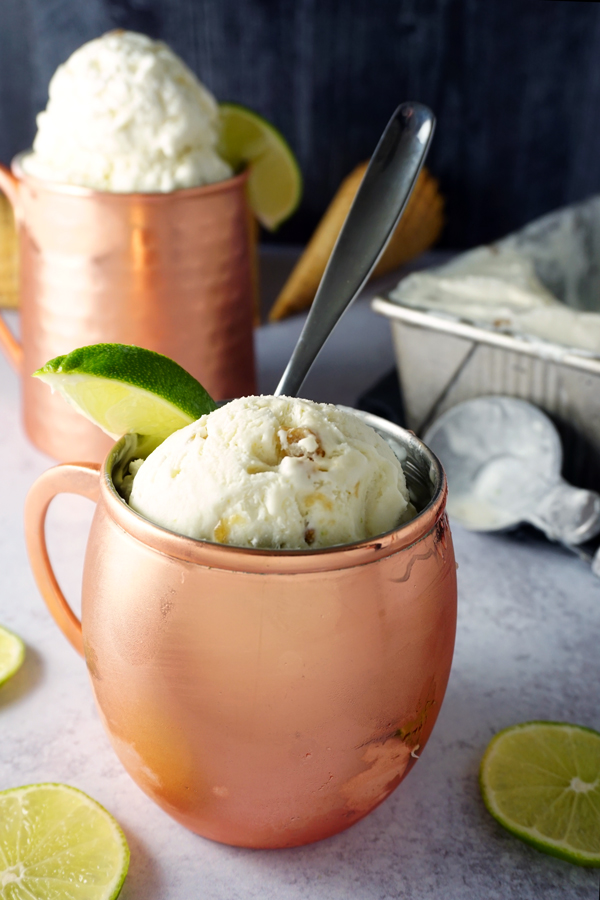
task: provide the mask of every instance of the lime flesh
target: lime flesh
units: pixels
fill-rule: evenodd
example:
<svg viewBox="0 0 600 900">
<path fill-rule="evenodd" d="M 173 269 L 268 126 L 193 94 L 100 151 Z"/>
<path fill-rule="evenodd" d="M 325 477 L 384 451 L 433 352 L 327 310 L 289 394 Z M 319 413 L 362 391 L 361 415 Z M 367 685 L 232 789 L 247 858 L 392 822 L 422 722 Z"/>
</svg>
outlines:
<svg viewBox="0 0 600 900">
<path fill-rule="evenodd" d="M 7 681 L 20 667 L 24 659 L 25 653 L 25 647 L 23 641 L 16 635 L 4 628 L 0 626 L 0 685 Z"/>
<path fill-rule="evenodd" d="M 112 900 L 118 896 L 129 866 L 129 851 L 125 837 L 116 821 L 105 809 L 81 791 L 62 784 L 38 784 L 0 792 L 0 898 L 6 900 Z"/>
<path fill-rule="evenodd" d="M 77 349 L 67 355 L 55 358 L 33 374 L 59 393 L 79 412 L 116 439 L 127 433 L 156 437 L 159 441 L 217 407 L 202 385 L 174 361 L 158 353 L 131 345 L 113 344 L 98 344 Z"/>
<path fill-rule="evenodd" d="M 270 230 L 274 230 L 296 210 L 302 194 L 302 178 L 296 158 L 285 139 L 277 129 L 255 112 L 236 104 L 224 103 L 220 105 L 221 121 L 221 133 L 218 153 L 237 171 L 249 167 L 248 196 L 250 205 L 259 221 Z"/>
<path fill-rule="evenodd" d="M 550 722 L 528 722 L 503 730 L 491 741 L 481 763 L 480 784 L 484 802 L 489 812 L 510 832 L 540 850 L 583 866 L 600 866 L 600 733 L 580 726 Z"/>
</svg>

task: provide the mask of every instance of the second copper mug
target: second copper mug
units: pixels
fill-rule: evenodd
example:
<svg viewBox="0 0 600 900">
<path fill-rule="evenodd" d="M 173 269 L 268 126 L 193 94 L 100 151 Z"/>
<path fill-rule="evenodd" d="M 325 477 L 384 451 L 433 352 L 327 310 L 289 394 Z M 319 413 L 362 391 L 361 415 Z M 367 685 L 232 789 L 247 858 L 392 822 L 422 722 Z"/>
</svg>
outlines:
<svg viewBox="0 0 600 900">
<path fill-rule="evenodd" d="M 47 361 L 83 345 L 104 342 L 135 344 L 170 356 L 197 378 L 217 400 L 255 393 L 253 342 L 253 301 L 255 285 L 254 231 L 245 191 L 245 173 L 209 186 L 151 194 L 121 194 L 41 181 L 22 171 L 20 156 L 12 163 L 12 172 L 0 165 L 0 187 L 13 206 L 20 247 L 21 341 L 16 340 L 0 317 L 0 344 L 23 379 L 23 413 L 26 432 L 36 446 L 60 461 L 76 458 L 101 461 L 113 442 L 30 374 Z"/>
<path fill-rule="evenodd" d="M 360 820 L 392 793 L 420 756 L 436 721 L 449 677 L 456 627 L 456 572 L 451 537 L 445 513 L 446 483 L 439 462 L 415 436 L 368 414 L 360 414 L 399 450 L 418 516 L 395 530 L 360 543 L 310 551 L 273 551 L 236 548 L 183 537 L 152 524 L 131 510 L 114 488 L 125 459 L 135 454 L 131 436 L 120 440 L 102 466 L 74 463 L 49 469 L 34 483 L 26 503 L 26 530 L 30 560 L 37 584 L 54 618 L 75 649 L 84 654 L 100 716 L 119 759 L 138 785 L 171 816 L 200 835 L 228 844 L 259 848 L 293 847 L 328 837 Z M 45 550 L 44 521 L 51 499 L 61 492 L 79 493 L 97 502 L 84 565 L 81 622 L 71 610 L 57 584 Z"/>
</svg>

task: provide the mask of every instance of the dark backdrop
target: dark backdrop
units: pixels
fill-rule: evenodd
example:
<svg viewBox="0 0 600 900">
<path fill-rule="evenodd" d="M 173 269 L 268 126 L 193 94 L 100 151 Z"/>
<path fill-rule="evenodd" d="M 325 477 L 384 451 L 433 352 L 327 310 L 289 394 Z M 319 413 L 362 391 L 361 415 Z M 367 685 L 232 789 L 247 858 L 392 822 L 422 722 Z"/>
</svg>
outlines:
<svg viewBox="0 0 600 900">
<path fill-rule="evenodd" d="M 32 142 L 35 114 L 46 104 L 48 82 L 57 65 L 82 43 L 114 27 L 132 28 L 163 39 L 179 53 L 220 100 L 238 101 L 258 110 L 283 131 L 299 158 L 306 183 L 301 210 L 274 238 L 283 241 L 305 241 L 343 176 L 371 152 L 393 108 L 404 99 L 418 99 L 430 105 L 438 116 L 438 129 L 428 162 L 448 200 L 448 223 L 442 243 L 462 248 L 498 236 L 551 209 L 600 190 L 600 3 L 565 0 L 0 0 L 0 157 L 4 162 Z"/>
</svg>

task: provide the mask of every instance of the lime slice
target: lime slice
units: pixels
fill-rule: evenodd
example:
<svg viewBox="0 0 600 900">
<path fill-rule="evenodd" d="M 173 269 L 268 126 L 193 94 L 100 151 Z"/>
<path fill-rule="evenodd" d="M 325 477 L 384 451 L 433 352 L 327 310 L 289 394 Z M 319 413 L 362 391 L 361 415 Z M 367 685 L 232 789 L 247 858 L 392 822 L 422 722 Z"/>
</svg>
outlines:
<svg viewBox="0 0 600 900">
<path fill-rule="evenodd" d="M 33 374 L 59 393 L 79 412 L 116 439 L 127 433 L 135 433 L 156 438 L 160 440 L 216 408 L 216 404 L 202 386 L 188 373 L 171 359 L 155 352 L 135 346 L 112 343 L 92 345 L 77 349 L 66 355 L 55 358 Z"/>
<path fill-rule="evenodd" d="M 221 121 L 221 135 L 218 149 L 219 155 L 237 171 L 248 165 L 250 170 L 248 184 L 248 199 L 257 218 L 267 229 L 274 230 L 296 210 L 302 196 L 302 178 L 297 160 L 285 139 L 277 129 L 258 114 L 238 104 L 224 103 L 220 105 Z"/>
<path fill-rule="evenodd" d="M 506 828 L 516 836 L 545 852 L 583 866 L 600 866 L 600 733 L 583 727 L 562 723 L 534 721 L 508 728 L 500 732 L 490 743 L 481 763 L 480 784 L 484 802 L 489 812 Z"/>
<path fill-rule="evenodd" d="M 22 640 L 16 635 L 4 628 L 0 626 L 0 686 L 9 679 L 20 667 L 24 659 L 25 653 L 25 646 Z"/>
<path fill-rule="evenodd" d="M 130 854 L 125 837 L 118 824 L 104 808 L 81 791 L 62 784 L 38 784 L 0 792 L 0 897 L 10 900 L 55 900 L 61 898 L 88 900 L 111 900 L 118 896 L 127 872 Z"/>
</svg>

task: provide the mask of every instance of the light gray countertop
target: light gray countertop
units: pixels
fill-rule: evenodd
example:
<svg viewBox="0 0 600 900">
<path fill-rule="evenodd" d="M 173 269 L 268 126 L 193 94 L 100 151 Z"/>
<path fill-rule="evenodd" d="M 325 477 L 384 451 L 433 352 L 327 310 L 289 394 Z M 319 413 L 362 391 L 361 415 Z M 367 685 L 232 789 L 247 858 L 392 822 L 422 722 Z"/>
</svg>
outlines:
<svg viewBox="0 0 600 900">
<path fill-rule="evenodd" d="M 531 719 L 567 720 L 600 729 L 600 581 L 574 557 L 547 543 L 467 533 L 456 525 L 453 529 L 459 566 L 459 621 L 455 656 L 448 691 L 438 722 L 420 762 L 399 789 L 376 811 L 344 833 L 315 845 L 287 851 L 251 851 L 214 844 L 185 830 L 154 805 L 127 776 L 110 747 L 95 709 L 85 666 L 54 625 L 38 593 L 28 566 L 22 531 L 22 508 L 29 485 L 52 462 L 28 443 L 20 426 L 18 379 L 0 359 L 0 518 L 1 542 L 0 622 L 23 636 L 29 649 L 23 669 L 0 690 L 0 789 L 42 781 L 66 782 L 82 789 L 106 806 L 122 824 L 131 848 L 131 866 L 121 897 L 125 900 L 349 900 L 509 900 L 597 899 L 599 871 L 580 869 L 535 851 L 504 832 L 484 810 L 477 784 L 478 764 L 492 734 L 511 724 Z M 341 323 L 307 381 L 305 394 L 316 399 L 350 404 L 394 364 L 388 323 L 374 314 L 362 299 Z M 48 524 L 50 550 L 61 583 L 76 609 L 86 536 L 93 505 L 81 498 L 62 496 L 53 503 Z M 273 390 L 304 320 L 297 317 L 277 325 L 261 327 L 256 335 L 260 390 Z"/>
</svg>

